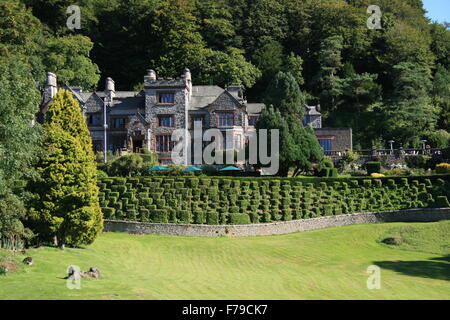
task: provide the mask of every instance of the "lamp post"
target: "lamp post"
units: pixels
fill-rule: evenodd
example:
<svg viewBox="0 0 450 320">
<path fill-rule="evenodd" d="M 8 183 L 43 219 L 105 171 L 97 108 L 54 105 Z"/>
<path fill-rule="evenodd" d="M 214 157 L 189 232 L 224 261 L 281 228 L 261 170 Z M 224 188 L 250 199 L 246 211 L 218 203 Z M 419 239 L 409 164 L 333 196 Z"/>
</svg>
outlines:
<svg viewBox="0 0 450 320">
<path fill-rule="evenodd" d="M 107 163 L 107 131 L 108 127 L 107 122 L 107 115 L 106 108 L 108 101 L 108 97 L 105 97 L 103 102 L 104 122 L 103 126 L 104 132 L 104 146 L 103 150 L 104 154 L 104 163 Z"/>
<path fill-rule="evenodd" d="M 393 145 L 395 141 L 393 140 L 389 140 L 388 142 L 390 145 L 391 154 L 393 154 Z"/>
<path fill-rule="evenodd" d="M 429 142 L 428 141 L 424 139 L 419 141 L 423 142 L 422 143 L 422 149 L 425 150 L 425 143 Z"/>
</svg>

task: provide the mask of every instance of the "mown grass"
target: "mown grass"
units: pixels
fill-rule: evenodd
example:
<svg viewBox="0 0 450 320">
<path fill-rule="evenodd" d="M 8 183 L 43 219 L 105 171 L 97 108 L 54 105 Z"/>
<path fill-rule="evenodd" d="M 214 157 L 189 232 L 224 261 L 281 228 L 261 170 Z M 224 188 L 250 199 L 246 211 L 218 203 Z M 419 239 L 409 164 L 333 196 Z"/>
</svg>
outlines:
<svg viewBox="0 0 450 320">
<path fill-rule="evenodd" d="M 119 233 L 102 234 L 94 244 L 83 249 L 67 249 L 63 251 L 47 247 L 29 250 L 26 256 L 31 256 L 36 260 L 32 267 L 21 266 L 20 271 L 0 277 L 0 299 L 450 299 L 450 221 L 435 223 L 402 223 L 348 226 L 279 236 L 236 238 L 209 238 L 160 236 L 152 235 L 142 236 Z M 80 290 L 71 290 L 66 287 L 65 275 L 68 265 L 79 265 L 84 271 L 93 266 L 98 267 L 104 275 L 103 279 L 82 280 Z M 367 267 L 373 263 L 381 267 L 381 290 L 368 290 L 366 284 L 368 276 Z M 388 246 L 379 241 L 386 237 L 401 237 L 405 240 L 400 246 Z M 15 259 L 20 262 L 26 255 L 18 254 Z M 6 253 L 0 252 L 5 260 Z"/>
</svg>

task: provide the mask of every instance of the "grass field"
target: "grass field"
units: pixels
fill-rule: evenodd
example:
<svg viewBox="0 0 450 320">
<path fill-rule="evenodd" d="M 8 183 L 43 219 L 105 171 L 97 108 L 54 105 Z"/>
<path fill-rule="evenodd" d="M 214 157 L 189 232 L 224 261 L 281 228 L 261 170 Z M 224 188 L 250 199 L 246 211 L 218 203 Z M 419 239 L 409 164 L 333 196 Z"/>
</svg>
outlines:
<svg viewBox="0 0 450 320">
<path fill-rule="evenodd" d="M 349 226 L 278 236 L 239 238 L 198 238 L 148 235 L 142 236 L 117 233 L 102 234 L 93 245 L 83 249 L 68 249 L 64 251 L 46 247 L 29 250 L 27 254 L 36 260 L 32 267 L 21 266 L 18 271 L 0 277 L 0 299 L 450 299 L 450 221 L 435 223 L 401 223 Z M 71 290 L 66 287 L 66 270 L 69 265 L 79 265 L 83 271 L 92 266 L 98 267 L 104 275 L 103 279 L 82 280 L 80 290 Z M 381 290 L 367 290 L 367 266 L 375 264 L 381 267 Z M 389 236 L 403 237 L 404 243 L 398 246 L 385 245 L 379 241 Z M 21 261 L 25 256 L 21 254 L 12 257 L 0 249 L 0 259 Z"/>
</svg>

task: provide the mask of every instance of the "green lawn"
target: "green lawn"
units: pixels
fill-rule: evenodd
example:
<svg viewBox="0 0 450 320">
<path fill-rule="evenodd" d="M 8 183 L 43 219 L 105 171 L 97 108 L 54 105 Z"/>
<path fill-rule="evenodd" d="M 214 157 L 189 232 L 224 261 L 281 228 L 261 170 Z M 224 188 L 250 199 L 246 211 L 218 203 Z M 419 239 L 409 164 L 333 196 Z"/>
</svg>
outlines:
<svg viewBox="0 0 450 320">
<path fill-rule="evenodd" d="M 435 223 L 401 223 L 349 226 L 278 236 L 239 238 L 198 238 L 148 235 L 142 236 L 117 233 L 103 234 L 93 245 L 83 249 L 67 249 L 63 251 L 48 247 L 30 250 L 27 255 L 35 257 L 35 264 L 30 267 L 22 266 L 18 272 L 0 276 L 0 299 L 450 299 L 450 221 Z M 67 267 L 74 264 L 85 270 L 92 266 L 98 267 L 104 275 L 104 279 L 82 280 L 81 290 L 68 290 L 64 278 Z M 381 267 L 381 290 L 367 290 L 367 267 L 375 263 Z M 394 248 L 378 241 L 388 236 L 401 236 L 406 242 Z M 6 252 L 2 251 L 0 259 L 6 260 Z M 19 253 L 15 258 L 20 261 L 25 257 Z"/>
</svg>

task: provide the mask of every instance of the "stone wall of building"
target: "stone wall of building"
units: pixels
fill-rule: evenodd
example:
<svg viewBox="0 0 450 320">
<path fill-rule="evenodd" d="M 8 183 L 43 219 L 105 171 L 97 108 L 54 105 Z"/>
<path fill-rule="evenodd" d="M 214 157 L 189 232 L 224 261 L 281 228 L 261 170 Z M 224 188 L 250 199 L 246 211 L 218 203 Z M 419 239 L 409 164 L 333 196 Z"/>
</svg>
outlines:
<svg viewBox="0 0 450 320">
<path fill-rule="evenodd" d="M 450 208 L 422 208 L 420 209 L 413 209 L 372 213 L 362 213 L 332 216 L 282 222 L 260 224 L 238 225 L 206 225 L 184 224 L 144 223 L 140 222 L 120 221 L 105 220 L 104 227 L 104 232 L 126 232 L 132 234 L 156 234 L 186 236 L 204 236 L 208 237 L 231 236 L 239 237 L 248 236 L 261 236 L 283 234 L 348 225 L 387 222 L 433 222 L 443 220 L 450 220 Z"/>
<path fill-rule="evenodd" d="M 333 137 L 332 144 L 332 151 L 340 151 L 351 150 L 353 149 L 352 138 L 352 128 L 318 128 L 313 130 L 318 138 L 323 137 Z"/>
</svg>

